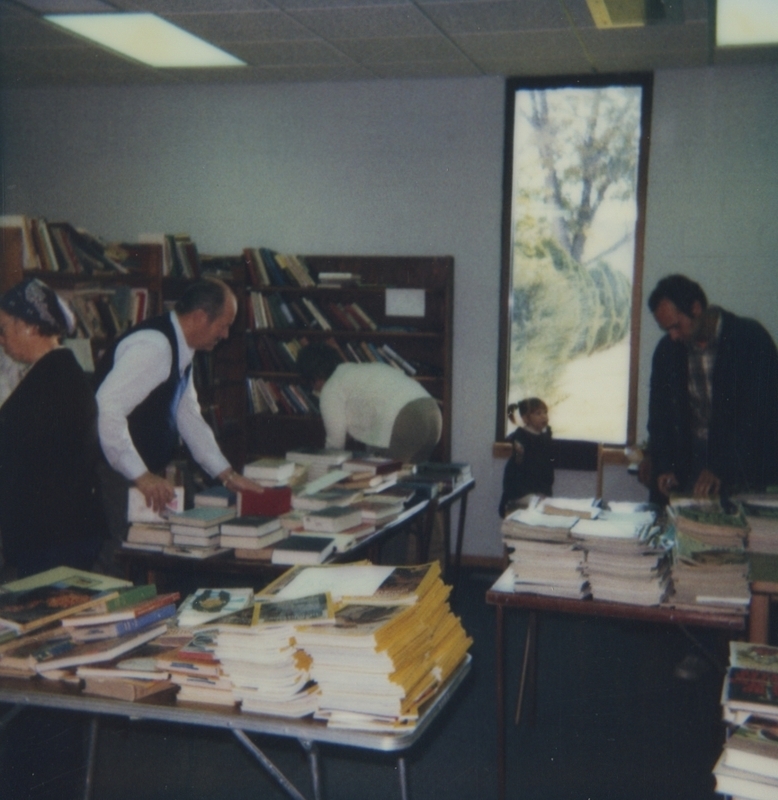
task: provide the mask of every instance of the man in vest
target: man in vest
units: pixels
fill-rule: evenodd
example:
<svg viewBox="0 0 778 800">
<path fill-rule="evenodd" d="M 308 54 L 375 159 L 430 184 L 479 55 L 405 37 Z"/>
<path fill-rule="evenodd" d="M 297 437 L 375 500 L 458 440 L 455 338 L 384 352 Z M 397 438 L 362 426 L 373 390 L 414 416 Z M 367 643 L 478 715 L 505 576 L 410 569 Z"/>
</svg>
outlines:
<svg viewBox="0 0 778 800">
<path fill-rule="evenodd" d="M 191 284 L 177 302 L 173 311 L 138 324 L 118 339 L 101 360 L 96 371 L 99 439 L 108 464 L 125 479 L 125 497 L 127 482 L 141 490 L 149 507 L 160 512 L 174 497 L 174 486 L 161 474 L 172 458 L 180 435 L 193 457 L 207 473 L 234 491 L 260 489 L 256 484 L 235 472 L 218 447 L 213 431 L 202 416 L 191 372 L 195 351 L 211 351 L 221 340 L 226 339 L 237 312 L 236 296 L 222 280 L 204 279 Z"/>
</svg>

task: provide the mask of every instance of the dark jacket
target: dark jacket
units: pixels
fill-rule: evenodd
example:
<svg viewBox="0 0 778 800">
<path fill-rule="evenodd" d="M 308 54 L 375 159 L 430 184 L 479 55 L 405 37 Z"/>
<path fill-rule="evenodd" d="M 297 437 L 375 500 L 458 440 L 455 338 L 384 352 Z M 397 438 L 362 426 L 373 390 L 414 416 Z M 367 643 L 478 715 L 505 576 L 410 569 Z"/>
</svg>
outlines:
<svg viewBox="0 0 778 800">
<path fill-rule="evenodd" d="M 500 516 L 504 516 L 510 501 L 518 499 L 528 494 L 540 494 L 551 497 L 554 479 L 554 460 L 552 435 L 550 427 L 540 434 L 529 433 L 525 428 L 519 428 L 507 438 L 512 442 L 517 441 L 524 447 L 524 453 L 521 463 L 517 463 L 513 453 L 506 462 L 503 477 L 503 491 L 499 506 Z"/>
<path fill-rule="evenodd" d="M 761 491 L 778 480 L 778 352 L 769 334 L 758 322 L 722 310 L 722 324 L 712 376 L 712 408 L 709 428 L 707 468 L 720 478 L 724 495 L 739 491 Z M 664 336 L 658 344 L 653 357 L 650 390 L 648 427 L 653 487 L 658 475 L 673 472 L 679 482 L 681 491 L 691 491 L 696 476 L 692 475 L 692 425 L 688 386 L 688 358 L 686 345 Z"/>
<path fill-rule="evenodd" d="M 33 364 L 22 380 L 0 409 L 0 528 L 6 560 L 14 566 L 21 554 L 76 542 L 105 535 L 105 521 L 97 487 L 96 466 L 100 453 L 96 427 L 97 407 L 89 380 L 70 351 L 64 348 L 51 351 Z"/>
</svg>

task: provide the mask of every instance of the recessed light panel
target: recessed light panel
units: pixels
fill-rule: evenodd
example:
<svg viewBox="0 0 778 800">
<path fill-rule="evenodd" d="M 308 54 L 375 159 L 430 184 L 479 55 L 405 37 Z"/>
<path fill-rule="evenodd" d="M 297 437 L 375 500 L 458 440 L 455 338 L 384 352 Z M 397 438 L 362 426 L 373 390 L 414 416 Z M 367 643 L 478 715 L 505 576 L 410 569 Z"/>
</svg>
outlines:
<svg viewBox="0 0 778 800">
<path fill-rule="evenodd" d="M 154 67 L 163 68 L 224 67 L 235 66 L 246 66 L 244 62 L 216 47 L 153 14 L 145 13 L 111 13 L 107 14 L 67 14 L 46 15 L 45 19 L 58 26 L 128 57 Z"/>
<path fill-rule="evenodd" d="M 778 2 L 774 0 L 717 0 L 716 37 L 717 46 L 745 46 L 778 44 Z"/>
</svg>

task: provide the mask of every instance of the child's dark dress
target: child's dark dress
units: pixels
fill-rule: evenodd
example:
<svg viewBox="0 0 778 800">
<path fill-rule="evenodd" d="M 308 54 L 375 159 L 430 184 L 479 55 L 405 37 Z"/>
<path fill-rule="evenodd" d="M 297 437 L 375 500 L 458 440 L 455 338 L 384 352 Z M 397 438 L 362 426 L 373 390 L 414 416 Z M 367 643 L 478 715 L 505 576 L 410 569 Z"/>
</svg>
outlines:
<svg viewBox="0 0 778 800">
<path fill-rule="evenodd" d="M 507 440 L 520 443 L 524 449 L 523 461 L 518 465 L 513 455 L 506 462 L 503 478 L 503 490 L 499 508 L 500 516 L 504 516 L 509 503 L 528 494 L 540 494 L 551 497 L 554 478 L 554 466 L 552 434 L 550 427 L 538 434 L 533 433 L 522 427 L 510 434 Z"/>
</svg>

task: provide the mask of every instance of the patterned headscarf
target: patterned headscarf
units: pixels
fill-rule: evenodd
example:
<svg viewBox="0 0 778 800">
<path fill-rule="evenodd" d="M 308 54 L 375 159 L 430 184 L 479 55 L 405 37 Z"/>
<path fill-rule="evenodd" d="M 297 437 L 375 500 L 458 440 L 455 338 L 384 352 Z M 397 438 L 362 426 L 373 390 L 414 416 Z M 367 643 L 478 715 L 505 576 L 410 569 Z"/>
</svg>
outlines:
<svg viewBox="0 0 778 800">
<path fill-rule="evenodd" d="M 35 278 L 30 278 L 15 286 L 0 297 L 0 309 L 12 316 L 18 318 L 31 325 L 37 326 L 43 335 L 64 335 L 74 330 L 75 322 L 73 315 L 56 293 L 43 282 Z"/>
</svg>

